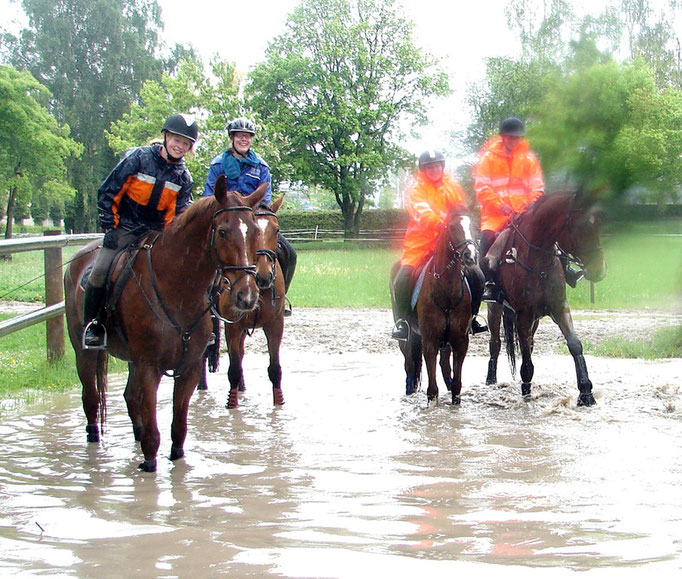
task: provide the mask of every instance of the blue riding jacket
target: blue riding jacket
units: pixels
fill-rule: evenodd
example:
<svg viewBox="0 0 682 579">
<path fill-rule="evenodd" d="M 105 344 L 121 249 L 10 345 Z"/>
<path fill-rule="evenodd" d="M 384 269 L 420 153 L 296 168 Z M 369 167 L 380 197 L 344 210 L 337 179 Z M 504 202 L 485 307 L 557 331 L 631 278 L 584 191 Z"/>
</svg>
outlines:
<svg viewBox="0 0 682 579">
<path fill-rule="evenodd" d="M 238 192 L 245 196 L 253 193 L 258 186 L 266 181 L 269 184 L 263 201 L 270 205 L 271 203 L 271 176 L 269 167 L 265 161 L 258 155 L 254 153 L 257 163 L 254 165 L 242 163 L 241 172 L 236 179 L 226 177 L 228 190 Z M 216 180 L 221 175 L 225 175 L 224 163 L 223 162 L 225 155 L 230 155 L 230 148 L 216 157 L 212 160 L 204 187 L 203 196 L 209 196 L 213 195 L 213 191 Z"/>
</svg>

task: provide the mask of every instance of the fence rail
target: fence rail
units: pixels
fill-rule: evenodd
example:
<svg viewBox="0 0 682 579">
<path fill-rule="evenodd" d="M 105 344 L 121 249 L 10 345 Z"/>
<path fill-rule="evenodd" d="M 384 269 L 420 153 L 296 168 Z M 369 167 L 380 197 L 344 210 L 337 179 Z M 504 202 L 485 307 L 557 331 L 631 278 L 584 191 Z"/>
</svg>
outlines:
<svg viewBox="0 0 682 579">
<path fill-rule="evenodd" d="M 400 242 L 404 237 L 406 229 L 392 229 L 360 230 L 357 237 L 345 237 L 345 232 L 341 230 L 324 229 L 316 227 L 310 228 L 290 229 L 282 230 L 282 234 L 291 242 L 329 241 L 368 242 Z"/>
<path fill-rule="evenodd" d="M 46 322 L 47 352 L 48 361 L 60 360 L 64 354 L 64 318 L 65 308 L 63 298 L 63 270 L 62 247 L 84 245 L 91 241 L 103 238 L 101 234 L 79 234 L 65 235 L 58 231 L 44 231 L 44 238 L 25 238 L 6 240 L 0 240 L 0 255 L 6 255 L 25 251 L 44 250 L 45 293 L 46 305 L 42 308 L 0 322 L 0 337 L 28 327 L 37 323 Z"/>
</svg>

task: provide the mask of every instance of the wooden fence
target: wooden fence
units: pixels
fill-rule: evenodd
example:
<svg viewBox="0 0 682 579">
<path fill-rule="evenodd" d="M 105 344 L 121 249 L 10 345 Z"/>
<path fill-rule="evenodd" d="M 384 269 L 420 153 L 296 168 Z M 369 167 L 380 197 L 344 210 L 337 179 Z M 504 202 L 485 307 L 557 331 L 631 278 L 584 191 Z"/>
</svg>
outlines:
<svg viewBox="0 0 682 579">
<path fill-rule="evenodd" d="M 25 251 L 44 250 L 45 307 L 0 322 L 0 337 L 44 321 L 46 322 L 47 351 L 47 361 L 53 361 L 61 359 L 64 354 L 64 316 L 65 308 L 63 298 L 63 270 L 62 247 L 84 245 L 90 241 L 102 238 L 102 234 L 86 234 L 64 235 L 59 231 L 44 231 L 45 238 L 23 238 L 0 241 L 0 255 L 11 254 Z"/>
</svg>

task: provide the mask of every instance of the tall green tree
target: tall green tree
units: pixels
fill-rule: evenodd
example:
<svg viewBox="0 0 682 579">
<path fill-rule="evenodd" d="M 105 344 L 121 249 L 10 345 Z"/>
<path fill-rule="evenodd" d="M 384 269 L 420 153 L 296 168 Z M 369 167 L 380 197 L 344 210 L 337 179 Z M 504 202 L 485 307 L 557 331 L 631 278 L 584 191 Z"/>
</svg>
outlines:
<svg viewBox="0 0 682 579">
<path fill-rule="evenodd" d="M 86 230 L 95 227 L 95 198 L 97 188 L 116 160 L 105 140 L 104 131 L 129 108 L 130 102 L 136 98 L 144 81 L 150 78 L 160 78 L 163 64 L 156 56 L 160 46 L 159 34 L 161 29 L 159 7 L 156 0 L 21 0 L 30 25 L 16 38 L 6 35 L 4 40 L 11 63 L 17 68 L 29 70 L 51 93 L 51 110 L 59 122 L 70 125 L 73 137 L 84 145 L 83 159 L 69 161 L 71 184 L 77 189 L 77 196 L 70 210 L 70 226 L 76 230 Z"/>
<path fill-rule="evenodd" d="M 16 204 L 19 196 L 24 196 L 23 202 L 28 205 L 33 195 L 42 190 L 44 197 L 51 198 L 57 204 L 74 195 L 74 190 L 66 184 L 66 163 L 69 159 L 79 157 L 82 151 L 82 146 L 69 137 L 69 127 L 58 123 L 46 108 L 51 94 L 29 73 L 0 65 L 0 190 L 6 194 L 6 239 L 11 237 Z"/>
<path fill-rule="evenodd" d="M 194 58 L 189 58 L 180 62 L 175 73 L 164 73 L 159 81 L 149 79 L 141 89 L 139 102 L 133 103 L 129 110 L 120 119 L 112 124 L 106 134 L 109 145 L 116 154 L 121 154 L 129 148 L 143 144 L 159 136 L 164 120 L 171 114 L 178 112 L 193 114 L 200 124 L 199 140 L 193 154 L 186 158 L 187 165 L 195 181 L 197 194 L 201 191 L 210 163 L 214 156 L 226 148 L 227 133 L 225 129 L 228 122 L 242 111 L 242 101 L 239 94 L 240 78 L 232 64 L 216 59 L 212 62 L 211 75 L 206 74 L 202 62 Z"/>
<path fill-rule="evenodd" d="M 436 60 L 415 46 L 413 39 L 413 24 L 404 17 L 399 5 L 392 0 L 303 0 L 288 18 L 286 32 L 272 42 L 267 49 L 265 61 L 253 70 L 246 88 L 249 103 L 258 114 L 281 152 L 281 163 L 288 166 L 292 179 L 332 191 L 343 215 L 347 235 L 357 234 L 365 201 L 388 174 L 410 157 L 398 144 L 404 126 L 422 121 L 430 97 L 448 94 L 447 76 L 439 70 Z"/>
</svg>

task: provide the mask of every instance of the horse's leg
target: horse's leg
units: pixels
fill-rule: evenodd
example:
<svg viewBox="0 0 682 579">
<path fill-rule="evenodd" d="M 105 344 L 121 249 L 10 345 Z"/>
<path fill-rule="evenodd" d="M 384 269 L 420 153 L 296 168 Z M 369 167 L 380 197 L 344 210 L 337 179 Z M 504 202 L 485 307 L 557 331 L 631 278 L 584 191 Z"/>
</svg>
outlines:
<svg viewBox="0 0 682 579">
<path fill-rule="evenodd" d="M 452 405 L 460 405 L 461 401 L 461 394 L 462 382 L 461 380 L 463 363 L 468 349 L 469 337 L 466 329 L 456 342 L 452 344 L 453 356 L 453 371 L 454 369 L 452 387 Z"/>
<path fill-rule="evenodd" d="M 437 374 L 436 370 L 437 364 L 438 345 L 434 340 L 423 337 L 423 354 L 425 363 L 427 370 L 428 379 L 427 398 L 429 406 L 438 403 L 438 397 Z"/>
<path fill-rule="evenodd" d="M 174 382 L 173 403 L 173 418 L 171 428 L 171 445 L 170 460 L 174 461 L 184 456 L 184 444 L 187 432 L 187 418 L 190 400 L 204 365 L 202 356 L 199 361 L 185 366 L 181 374 L 175 378 Z"/>
<path fill-rule="evenodd" d="M 238 407 L 238 393 L 243 386 L 243 376 L 242 363 L 244 347 L 244 342 L 247 335 L 240 329 L 233 330 L 231 327 L 229 333 L 226 327 L 226 335 L 228 347 L 229 363 L 228 376 L 230 387 L 226 408 L 231 409 Z"/>
<path fill-rule="evenodd" d="M 76 357 L 77 372 L 82 385 L 82 403 L 86 419 L 86 433 L 88 442 L 100 442 L 99 422 L 100 400 L 97 384 L 98 351 L 84 351 L 79 347 L 75 347 Z"/>
<path fill-rule="evenodd" d="M 279 356 L 281 342 L 283 335 L 284 325 L 282 315 L 278 319 L 263 328 L 267 340 L 269 356 L 269 360 L 268 375 L 272 384 L 273 392 L 273 401 L 274 405 L 284 405 L 284 400 L 281 388 L 281 378 L 282 374 Z"/>
<path fill-rule="evenodd" d="M 532 354 L 533 330 L 535 323 L 535 319 L 532 312 L 524 311 L 522 312 L 517 312 L 516 325 L 520 348 L 522 356 L 522 362 L 520 374 L 522 381 L 522 395 L 526 397 L 530 396 L 531 390 L 531 383 L 534 373 L 534 368 L 531 355 Z"/>
<path fill-rule="evenodd" d="M 502 305 L 487 303 L 488 315 L 488 324 L 490 333 L 489 350 L 490 357 L 488 364 L 488 371 L 486 379 L 486 385 L 491 385 L 497 383 L 497 372 L 498 358 L 501 347 L 501 343 L 500 330 L 502 314 Z"/>
<path fill-rule="evenodd" d="M 597 403 L 592 394 L 592 384 L 589 378 L 585 360 L 583 354 L 582 344 L 574 330 L 571 314 L 567 304 L 565 302 L 559 315 L 552 316 L 555 322 L 559 327 L 566 340 L 570 352 L 574 360 L 576 371 L 577 383 L 580 394 L 577 402 L 578 406 L 591 406 Z"/>
<path fill-rule="evenodd" d="M 207 390 L 207 371 L 208 357 L 205 352 L 202 358 L 201 369 L 197 386 L 197 390 L 203 391 Z"/>
<path fill-rule="evenodd" d="M 131 386 L 131 382 L 134 382 L 134 372 L 135 372 L 133 364 L 129 364 L 129 368 L 128 379 L 124 393 L 124 397 L 127 407 L 129 416 L 132 424 L 135 441 L 141 441 L 142 425 L 140 403 L 141 391 Z"/>
<path fill-rule="evenodd" d="M 449 344 L 445 344 L 440 350 L 440 362 L 441 372 L 448 391 L 452 391 L 453 375 L 451 361 L 451 355 L 454 355 L 454 351 Z"/>
<path fill-rule="evenodd" d="M 160 442 L 160 434 L 158 428 L 156 413 L 157 405 L 157 392 L 161 374 L 156 368 L 139 364 L 129 377 L 130 396 L 138 395 L 140 402 L 140 412 L 142 428 L 141 437 L 141 448 L 145 460 L 138 467 L 147 473 L 156 471 L 157 462 L 156 458 Z"/>
</svg>

